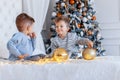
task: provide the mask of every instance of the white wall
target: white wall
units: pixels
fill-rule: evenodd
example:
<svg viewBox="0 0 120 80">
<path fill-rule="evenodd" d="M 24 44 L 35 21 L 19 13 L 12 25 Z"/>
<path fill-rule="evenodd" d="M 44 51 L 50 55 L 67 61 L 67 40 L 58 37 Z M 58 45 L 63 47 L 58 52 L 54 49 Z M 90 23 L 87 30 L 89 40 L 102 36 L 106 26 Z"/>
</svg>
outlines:
<svg viewBox="0 0 120 80">
<path fill-rule="evenodd" d="M 98 23 L 99 21 L 101 25 L 102 26 L 100 26 L 102 30 L 102 34 L 105 39 L 103 41 L 103 45 L 107 51 L 106 50 L 106 54 L 111 55 L 116 55 L 114 56 L 119 55 L 120 57 L 120 34 L 119 36 L 120 32 L 120 1 L 118 0 L 114 0 L 114 2 L 109 0 L 95 0 L 95 2 L 97 13 L 96 12 L 97 16 Z"/>
<path fill-rule="evenodd" d="M 0 57 L 8 57 L 9 54 L 6 46 L 8 41 L 12 36 L 16 31 L 17 33 L 16 25 L 15 24 L 15 20 L 17 15 L 22 12 L 22 4 L 21 0 L 0 0 Z"/>
<path fill-rule="evenodd" d="M 112 55 L 116 56 L 119 55 L 120 57 L 120 34 L 119 36 L 120 32 L 120 1 L 118 0 L 114 0 L 114 2 L 109 0 L 94 0 L 95 2 L 95 6 L 96 10 L 97 20 L 100 24 L 100 27 L 102 30 L 101 29 L 102 35 L 105 39 L 101 42 L 103 43 L 103 47 L 107 50 L 106 53 L 108 55 Z M 45 24 L 46 29 L 49 29 L 50 26 L 51 14 L 53 10 L 54 5 L 55 7 L 55 1 L 57 0 L 51 0 L 50 4 L 49 9 L 46 20 L 46 26 Z"/>
</svg>

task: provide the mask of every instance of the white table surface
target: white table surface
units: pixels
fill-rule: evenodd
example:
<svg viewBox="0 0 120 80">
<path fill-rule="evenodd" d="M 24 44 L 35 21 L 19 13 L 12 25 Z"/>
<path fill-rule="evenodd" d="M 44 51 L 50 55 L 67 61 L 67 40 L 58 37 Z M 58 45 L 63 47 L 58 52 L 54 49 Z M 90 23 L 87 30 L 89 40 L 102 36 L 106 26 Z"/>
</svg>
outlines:
<svg viewBox="0 0 120 80">
<path fill-rule="evenodd" d="M 11 62 L 3 60 L 0 60 L 0 80 L 120 80 L 120 56 L 105 56 L 103 57 L 97 57 L 96 59 L 87 61 L 87 60 L 82 59 L 76 60 L 68 60 L 67 62 L 59 63 L 54 62 L 43 64 L 39 64 L 28 62 L 18 62 L 20 61 L 15 62 Z"/>
</svg>

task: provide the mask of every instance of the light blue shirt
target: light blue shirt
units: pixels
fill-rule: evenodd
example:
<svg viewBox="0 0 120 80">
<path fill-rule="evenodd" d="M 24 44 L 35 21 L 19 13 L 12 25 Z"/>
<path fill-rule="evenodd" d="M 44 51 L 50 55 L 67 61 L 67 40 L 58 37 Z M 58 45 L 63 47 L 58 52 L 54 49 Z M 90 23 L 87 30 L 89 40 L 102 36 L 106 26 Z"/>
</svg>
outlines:
<svg viewBox="0 0 120 80">
<path fill-rule="evenodd" d="M 19 58 L 17 58 L 19 55 L 28 54 L 31 56 L 35 48 L 36 40 L 36 38 L 31 38 L 29 37 L 23 33 L 21 32 L 17 32 L 19 33 L 14 34 L 12 38 L 8 41 L 7 46 L 8 49 L 10 54 L 9 59 L 10 60 L 16 60 Z"/>
</svg>

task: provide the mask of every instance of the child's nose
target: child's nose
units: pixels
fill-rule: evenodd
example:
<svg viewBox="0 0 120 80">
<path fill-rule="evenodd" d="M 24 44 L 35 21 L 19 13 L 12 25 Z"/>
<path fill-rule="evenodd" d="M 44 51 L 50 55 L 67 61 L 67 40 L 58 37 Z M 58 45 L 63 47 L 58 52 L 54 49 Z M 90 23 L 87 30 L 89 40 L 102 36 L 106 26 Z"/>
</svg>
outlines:
<svg viewBox="0 0 120 80">
<path fill-rule="evenodd" d="M 57 27 L 57 29 L 62 29 L 59 27 Z"/>
</svg>

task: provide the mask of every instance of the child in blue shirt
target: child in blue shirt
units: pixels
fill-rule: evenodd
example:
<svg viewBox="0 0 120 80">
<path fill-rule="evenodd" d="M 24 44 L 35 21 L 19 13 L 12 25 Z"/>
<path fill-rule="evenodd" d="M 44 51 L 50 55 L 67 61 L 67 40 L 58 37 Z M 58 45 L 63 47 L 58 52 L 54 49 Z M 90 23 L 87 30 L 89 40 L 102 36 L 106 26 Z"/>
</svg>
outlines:
<svg viewBox="0 0 120 80">
<path fill-rule="evenodd" d="M 69 26 L 69 21 L 67 17 L 62 16 L 55 19 L 55 25 L 56 25 L 55 29 L 57 33 L 57 36 L 53 38 L 51 38 L 51 44 L 52 54 L 54 50 L 54 49 L 58 48 L 62 48 L 66 49 L 68 53 L 70 58 L 71 58 L 72 53 L 73 54 L 77 55 L 80 54 L 80 49 L 76 46 L 77 44 L 82 45 L 86 45 L 90 48 L 93 47 L 93 42 L 86 38 L 82 38 L 76 35 L 78 34 L 74 33 L 70 33 L 69 30 L 70 29 Z M 80 58 L 82 55 L 81 53 L 81 55 Z"/>
<path fill-rule="evenodd" d="M 21 13 L 21 14 L 17 16 L 16 21 L 16 25 L 19 32 L 14 34 L 10 40 L 8 41 L 7 46 L 8 49 L 10 54 L 9 59 L 10 60 L 18 60 L 22 59 L 29 60 L 33 60 L 35 61 L 40 59 L 40 56 L 32 56 L 32 54 L 35 48 L 36 40 L 36 36 L 34 32 L 32 30 L 34 22 L 35 22 L 34 19 L 25 13 Z M 42 58 L 44 56 L 43 54 Z"/>
</svg>

